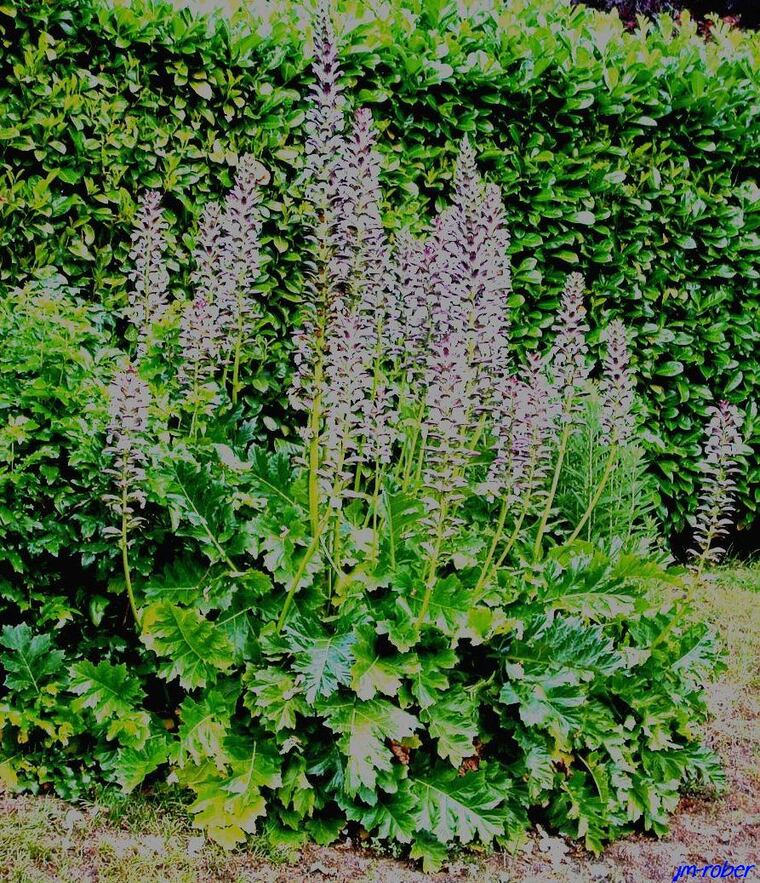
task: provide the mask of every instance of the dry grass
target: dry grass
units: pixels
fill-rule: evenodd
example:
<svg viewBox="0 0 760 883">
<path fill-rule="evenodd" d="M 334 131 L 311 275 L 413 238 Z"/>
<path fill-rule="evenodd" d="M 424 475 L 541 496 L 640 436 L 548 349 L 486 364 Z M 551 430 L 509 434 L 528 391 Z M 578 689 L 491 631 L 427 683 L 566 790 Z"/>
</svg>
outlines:
<svg viewBox="0 0 760 883">
<path fill-rule="evenodd" d="M 300 850 L 273 852 L 264 841 L 253 842 L 246 850 L 226 854 L 190 828 L 181 804 L 172 792 L 141 798 L 122 798 L 108 793 L 92 805 L 74 807 L 53 798 L 20 797 L 0 801 L 0 882 L 5 883 L 255 883 L 409 883 L 477 880 L 481 883 L 519 883 L 525 881 L 636 883 L 670 880 L 678 863 L 703 864 L 726 859 L 743 864 L 759 863 L 760 825 L 760 693 L 760 566 L 720 569 L 707 584 L 695 587 L 693 600 L 699 615 L 717 626 L 727 649 L 727 670 L 709 691 L 714 718 L 707 736 L 724 761 L 729 787 L 722 797 L 710 799 L 684 798 L 673 821 L 671 834 L 662 840 L 639 836 L 615 844 L 598 860 L 543 832 L 535 832 L 518 855 L 460 856 L 441 874 L 427 876 L 408 864 L 383 857 L 349 843 L 329 848 L 313 846 Z"/>
</svg>

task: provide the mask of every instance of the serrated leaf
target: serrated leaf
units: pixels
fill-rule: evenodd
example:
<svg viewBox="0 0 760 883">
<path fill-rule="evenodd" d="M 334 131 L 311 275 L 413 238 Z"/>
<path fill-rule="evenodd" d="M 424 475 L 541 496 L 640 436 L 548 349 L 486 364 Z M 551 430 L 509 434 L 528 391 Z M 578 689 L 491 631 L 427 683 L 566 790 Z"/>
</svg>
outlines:
<svg viewBox="0 0 760 883">
<path fill-rule="evenodd" d="M 201 687 L 216 680 L 219 672 L 228 670 L 233 660 L 234 648 L 225 634 L 214 624 L 193 609 L 184 609 L 163 601 L 150 604 L 143 613 L 141 639 L 146 647 L 167 660 L 159 664 L 158 673 L 167 680 L 178 678 L 182 687 L 186 689 Z"/>
<path fill-rule="evenodd" d="M 302 819 L 312 815 L 317 804 L 317 797 L 314 786 L 307 776 L 307 762 L 305 757 L 292 755 L 285 761 L 286 765 L 282 778 L 282 784 L 278 792 L 278 796 L 286 807 L 291 807 L 296 814 Z"/>
<path fill-rule="evenodd" d="M 420 665 L 411 677 L 411 685 L 412 693 L 422 709 L 426 709 L 438 701 L 441 692 L 449 686 L 449 678 L 446 671 L 455 667 L 457 662 L 457 657 L 453 650 L 447 649 L 432 653 L 421 653 L 418 660 Z"/>
<path fill-rule="evenodd" d="M 387 487 L 382 495 L 382 510 L 384 517 L 380 545 L 381 556 L 380 567 L 395 570 L 398 565 L 409 558 L 409 554 L 405 548 L 405 541 L 412 533 L 424 513 L 422 505 L 416 497 L 400 493 L 391 493 Z"/>
<path fill-rule="evenodd" d="M 458 769 L 462 761 L 474 754 L 474 741 L 479 734 L 478 717 L 478 704 L 472 693 L 457 686 L 441 694 L 427 707 L 422 716 L 422 720 L 427 723 L 430 736 L 436 740 L 438 755 L 443 759 L 447 759 Z"/>
<path fill-rule="evenodd" d="M 424 874 L 431 874 L 439 871 L 448 857 L 449 852 L 446 845 L 423 831 L 416 832 L 410 851 L 410 857 L 415 860 L 421 860 Z"/>
<path fill-rule="evenodd" d="M 306 701 L 301 686 L 297 685 L 295 678 L 292 674 L 273 667 L 262 669 L 256 669 L 249 667 L 243 679 L 246 690 L 244 703 L 254 716 L 258 717 L 275 732 L 296 727 L 296 713 L 305 715 L 309 714 L 309 706 Z"/>
<path fill-rule="evenodd" d="M 163 600 L 176 604 L 187 606 L 198 606 L 203 598 L 209 594 L 212 570 L 207 566 L 200 566 L 193 560 L 186 558 L 180 558 L 165 566 L 160 574 L 152 574 L 145 584 L 144 589 L 145 597 L 149 600 Z"/>
<path fill-rule="evenodd" d="M 268 506 L 277 509 L 288 508 L 303 509 L 303 504 L 296 493 L 295 486 L 297 474 L 293 469 L 289 457 L 283 452 L 271 452 L 264 448 L 259 447 L 251 450 L 246 464 L 247 470 L 246 475 L 250 482 L 253 490 L 265 500 Z"/>
<path fill-rule="evenodd" d="M 526 672 L 535 674 L 547 672 L 570 671 L 581 676 L 591 673 L 608 677 L 625 667 L 625 660 L 600 626 L 585 624 L 581 619 L 574 617 L 547 616 L 532 620 L 524 638 L 513 640 L 506 651 L 505 657 L 511 662 L 521 663 Z"/>
<path fill-rule="evenodd" d="M 141 784 L 147 776 L 154 772 L 157 768 L 171 759 L 171 742 L 168 736 L 164 734 L 158 734 L 150 737 L 140 749 L 129 747 L 119 749 L 109 761 L 106 766 L 113 778 L 127 794 L 131 792 Z"/>
<path fill-rule="evenodd" d="M 255 631 L 252 618 L 257 615 L 261 599 L 272 587 L 271 577 L 259 571 L 248 571 L 241 575 L 230 585 L 229 604 L 224 606 L 216 621 L 216 625 L 227 637 L 234 649 L 236 662 L 241 661 L 246 655 L 255 639 Z"/>
<path fill-rule="evenodd" d="M 351 669 L 351 686 L 361 700 L 372 699 L 378 692 L 388 696 L 396 695 L 401 685 L 402 677 L 416 668 L 410 657 L 397 654 L 389 656 L 379 654 L 376 649 L 377 639 L 373 626 L 362 626 L 357 629 L 357 638 L 351 650 L 355 661 Z"/>
<path fill-rule="evenodd" d="M 188 809 L 194 815 L 194 825 L 203 828 L 211 838 L 227 849 L 245 840 L 247 835 L 255 832 L 257 820 L 266 813 L 266 801 L 260 788 L 278 788 L 282 783 L 280 771 L 282 760 L 271 740 L 229 735 L 222 746 L 228 760 L 222 771 L 210 762 L 177 770 L 178 782 L 194 791 L 195 799 Z"/>
<path fill-rule="evenodd" d="M 5 670 L 5 686 L 11 691 L 32 696 L 39 695 L 43 687 L 56 675 L 62 673 L 64 656 L 62 651 L 54 649 L 51 636 L 47 634 L 35 635 L 27 624 L 23 623 L 15 626 L 4 626 L 0 635 L 0 643 L 8 652 L 0 654 L 0 662 Z"/>
<path fill-rule="evenodd" d="M 583 721 L 583 706 L 586 700 L 586 695 L 569 672 L 526 681 L 521 681 L 505 684 L 500 691 L 500 700 L 508 705 L 518 703 L 521 720 L 529 727 L 541 727 L 553 736 L 559 749 L 568 750 L 571 746 L 571 734 L 581 730 Z"/>
<path fill-rule="evenodd" d="M 462 775 L 452 768 L 437 768 L 426 775 L 411 778 L 412 787 L 419 803 L 419 825 L 421 829 L 430 833 L 441 843 L 449 843 L 456 838 L 466 845 L 478 837 L 485 845 L 504 833 L 510 819 L 510 811 L 506 805 L 508 792 L 504 784 L 500 786 L 487 777 L 484 769 Z"/>
<path fill-rule="evenodd" d="M 89 661 L 83 661 L 73 665 L 70 674 L 70 690 L 79 697 L 73 704 L 74 710 L 91 709 L 98 724 L 108 723 L 106 734 L 107 740 L 120 739 L 125 745 L 140 749 L 150 736 L 150 715 L 138 707 L 144 699 L 144 694 L 138 679 L 129 673 L 125 664 L 114 665 L 106 661 L 102 661 L 96 665 Z"/>
<path fill-rule="evenodd" d="M 387 740 L 399 741 L 412 735 L 420 724 L 414 716 L 385 700 L 377 699 L 367 701 L 334 697 L 319 704 L 319 710 L 325 717 L 325 725 L 339 736 L 338 746 L 345 757 L 345 789 L 347 794 L 354 796 L 363 788 L 372 790 L 376 787 L 378 772 L 391 772 L 393 755 L 386 743 Z"/>
<path fill-rule="evenodd" d="M 381 839 L 410 844 L 417 831 L 417 801 L 408 780 L 401 780 L 395 793 L 390 794 L 383 792 L 379 794 L 376 804 L 370 808 L 363 808 L 358 811 L 348 813 L 349 818 L 360 821 L 364 828 Z"/>
<path fill-rule="evenodd" d="M 333 694 L 340 685 L 347 685 L 350 680 L 350 669 L 354 658 L 352 649 L 356 638 L 354 632 L 329 636 L 318 634 L 314 628 L 307 629 L 302 622 L 288 627 L 285 632 L 290 649 L 294 652 L 293 669 L 300 673 L 306 700 L 309 704 L 313 704 L 317 698 L 326 698 Z"/>
<path fill-rule="evenodd" d="M 235 703 L 236 695 L 217 688 L 206 690 L 198 700 L 186 696 L 179 709 L 180 723 L 178 733 L 177 763 L 182 767 L 189 763 L 199 764 L 205 761 L 211 761 L 219 768 L 223 768 L 227 758 L 223 745 L 229 731 L 231 718 Z"/>
</svg>

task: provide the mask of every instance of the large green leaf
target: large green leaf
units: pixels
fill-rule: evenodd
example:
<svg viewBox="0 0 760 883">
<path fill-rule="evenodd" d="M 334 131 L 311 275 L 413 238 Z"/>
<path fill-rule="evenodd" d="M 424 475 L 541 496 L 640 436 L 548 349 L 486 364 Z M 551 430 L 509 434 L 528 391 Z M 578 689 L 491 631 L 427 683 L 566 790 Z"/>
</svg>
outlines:
<svg viewBox="0 0 760 883">
<path fill-rule="evenodd" d="M 423 514 L 423 508 L 419 500 L 415 496 L 399 493 L 392 493 L 387 487 L 382 496 L 382 509 L 383 517 L 380 543 L 381 555 L 380 568 L 394 570 L 411 556 L 405 545 L 405 541 L 413 532 Z"/>
<path fill-rule="evenodd" d="M 403 677 L 415 671 L 419 666 L 410 654 L 405 655 L 397 654 L 388 655 L 382 654 L 377 649 L 378 641 L 373 626 L 362 626 L 357 629 L 357 638 L 351 649 L 355 660 L 351 670 L 351 686 L 359 698 L 365 700 L 373 698 L 378 692 L 388 696 L 394 696 L 398 693 Z"/>
<path fill-rule="evenodd" d="M 601 627 L 588 625 L 576 617 L 547 616 L 531 619 L 524 638 L 514 640 L 507 649 L 505 659 L 514 666 L 508 670 L 513 677 L 521 677 L 520 669 L 533 674 L 545 671 L 571 671 L 581 675 L 594 675 L 608 677 L 625 667 L 625 658 L 614 646 L 612 640 L 605 635 Z"/>
<path fill-rule="evenodd" d="M 205 761 L 211 761 L 218 767 L 223 767 L 227 757 L 223 744 L 228 734 L 238 692 L 218 687 L 205 690 L 198 700 L 186 696 L 179 709 L 180 723 L 178 731 L 177 761 L 181 767 L 189 763 L 199 764 Z"/>
<path fill-rule="evenodd" d="M 473 755 L 475 751 L 474 741 L 479 735 L 477 694 L 456 686 L 440 694 L 425 710 L 421 719 L 427 723 L 429 735 L 437 740 L 437 753 L 441 758 L 449 760 L 455 767 L 459 767 L 464 759 Z"/>
<path fill-rule="evenodd" d="M 168 762 L 172 755 L 173 746 L 168 734 L 160 733 L 151 736 L 141 748 L 127 747 L 120 748 L 109 760 L 105 766 L 108 771 L 113 778 L 125 792 L 129 793 L 139 786 L 147 777 L 162 765 Z"/>
<path fill-rule="evenodd" d="M 393 793 L 380 792 L 376 803 L 370 807 L 352 807 L 346 812 L 349 818 L 358 821 L 375 836 L 385 840 L 396 841 L 400 843 L 410 843 L 418 830 L 418 804 L 409 780 L 401 780 Z"/>
<path fill-rule="evenodd" d="M 167 680 L 178 678 L 181 686 L 187 689 L 202 687 L 215 680 L 220 672 L 228 670 L 233 662 L 234 649 L 224 632 L 216 625 L 194 610 L 181 608 L 161 600 L 150 605 L 143 612 L 141 639 L 145 645 L 165 661 L 160 662 L 158 672 Z"/>
<path fill-rule="evenodd" d="M 356 795 L 361 789 L 374 790 L 379 772 L 390 772 L 393 755 L 387 744 L 388 740 L 399 741 L 412 735 L 419 726 L 418 720 L 412 715 L 386 700 L 378 699 L 363 701 L 356 698 L 346 699 L 333 697 L 319 704 L 318 709 L 324 716 L 327 727 L 339 736 L 338 746 L 345 758 L 345 790 L 350 795 Z"/>
<path fill-rule="evenodd" d="M 115 665 L 103 660 L 96 665 L 89 661 L 82 661 L 72 666 L 70 673 L 70 690 L 79 697 L 72 703 L 75 710 L 90 709 L 99 725 L 107 723 L 106 739 L 117 739 L 125 745 L 140 749 L 150 736 L 150 715 L 140 707 L 144 698 L 144 693 L 138 679 L 129 673 L 125 664 Z"/>
<path fill-rule="evenodd" d="M 501 689 L 499 700 L 507 705 L 518 704 L 520 717 L 528 727 L 540 727 L 548 731 L 555 739 L 558 747 L 568 750 L 571 746 L 572 736 L 582 730 L 583 720 L 583 708 L 587 696 L 579 686 L 577 680 L 571 673 L 550 675 L 545 677 L 505 684 Z"/>
<path fill-rule="evenodd" d="M 41 691 L 54 677 L 62 672 L 64 656 L 63 652 L 54 648 L 51 636 L 47 634 L 34 635 L 30 627 L 24 623 L 16 626 L 4 626 L 0 635 L 0 644 L 7 650 L 0 655 L 0 662 L 5 670 L 5 686 L 16 693 L 32 697 L 39 695 Z"/>
<path fill-rule="evenodd" d="M 354 633 L 331 635 L 320 634 L 316 627 L 306 627 L 301 620 L 301 624 L 290 626 L 286 631 L 289 645 L 294 654 L 293 668 L 300 673 L 307 703 L 313 704 L 317 698 L 324 698 L 333 694 L 340 685 L 349 684 L 355 637 Z"/>
<path fill-rule="evenodd" d="M 288 672 L 272 667 L 258 669 L 249 667 L 244 675 L 243 682 L 246 688 L 244 703 L 251 712 L 276 733 L 280 732 L 284 729 L 293 729 L 296 725 L 296 714 L 308 715 L 310 709 L 301 686 L 296 683 L 296 676 Z"/>
<path fill-rule="evenodd" d="M 211 761 L 196 766 L 188 765 L 177 771 L 178 781 L 192 790 L 196 796 L 189 809 L 194 816 L 194 824 L 204 829 L 214 840 L 229 848 L 244 840 L 247 835 L 255 832 L 257 820 L 266 813 L 266 802 L 261 788 L 276 789 L 282 784 L 281 769 L 282 759 L 271 740 L 236 735 L 227 737 L 223 747 L 226 758 L 226 765 L 221 770 Z"/>
<path fill-rule="evenodd" d="M 457 838 L 463 843 L 468 843 L 477 838 L 488 845 L 494 838 L 504 834 L 513 817 L 513 813 L 507 805 L 509 790 L 506 777 L 500 777 L 501 784 L 492 776 L 487 776 L 485 769 L 460 775 L 456 770 L 449 768 L 436 768 L 428 774 L 415 776 L 411 779 L 413 791 L 417 798 L 419 809 L 418 822 L 420 829 L 434 835 L 441 843 L 447 843 Z"/>
</svg>

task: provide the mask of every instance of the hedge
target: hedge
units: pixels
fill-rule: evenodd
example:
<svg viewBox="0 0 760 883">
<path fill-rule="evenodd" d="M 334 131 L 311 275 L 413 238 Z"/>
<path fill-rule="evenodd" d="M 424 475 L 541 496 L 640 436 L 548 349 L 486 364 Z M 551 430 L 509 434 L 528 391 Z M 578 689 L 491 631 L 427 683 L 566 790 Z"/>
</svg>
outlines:
<svg viewBox="0 0 760 883">
<path fill-rule="evenodd" d="M 754 449 L 741 488 L 743 522 L 750 525 L 760 499 L 760 429 L 756 406 L 760 336 L 758 144 L 760 37 L 717 26 L 707 42 L 688 21 L 679 27 L 666 17 L 632 34 L 615 17 L 552 0 L 518 0 L 501 12 L 463 20 L 443 3 L 419 0 L 343 33 L 342 61 L 357 101 L 371 108 L 382 132 L 388 202 L 406 206 L 388 222 L 418 228 L 447 190 L 457 143 L 466 132 L 477 145 L 481 167 L 505 192 L 512 234 L 516 346 L 531 349 L 548 324 L 567 271 L 578 269 L 588 276 L 594 319 L 620 314 L 635 334 L 636 367 L 648 404 L 646 440 L 673 534 L 681 530 L 696 505 L 697 460 L 706 407 L 723 396 L 746 410 L 748 439 Z M 301 269 L 306 247 L 301 230 L 300 148 L 309 59 L 297 22 L 282 14 L 258 30 L 250 20 L 207 20 L 159 3 L 111 7 L 92 0 L 56 0 L 0 5 L 0 294 L 50 266 L 108 311 L 125 303 L 124 261 L 135 197 L 143 188 L 162 188 L 175 228 L 188 229 L 205 203 L 228 188 L 239 152 L 254 151 L 272 174 L 265 241 L 270 257 L 268 302 L 273 333 L 272 364 L 256 378 L 269 429 L 279 429 L 289 324 L 301 295 Z M 175 243 L 180 254 L 191 242 Z M 71 549 L 84 541 L 72 535 Z"/>
</svg>

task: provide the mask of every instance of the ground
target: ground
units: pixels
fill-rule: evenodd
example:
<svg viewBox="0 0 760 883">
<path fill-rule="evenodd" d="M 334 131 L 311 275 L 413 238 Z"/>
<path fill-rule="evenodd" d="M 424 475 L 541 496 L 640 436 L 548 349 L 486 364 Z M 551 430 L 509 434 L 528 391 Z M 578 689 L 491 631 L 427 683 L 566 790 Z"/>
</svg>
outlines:
<svg viewBox="0 0 760 883">
<path fill-rule="evenodd" d="M 597 859 L 540 830 L 531 836 L 525 849 L 516 855 L 460 855 L 441 873 L 427 876 L 410 864 L 385 857 L 351 842 L 328 848 L 311 847 L 291 853 L 274 854 L 262 846 L 225 854 L 189 828 L 180 805 L 170 799 L 106 798 L 94 804 L 73 806 L 52 798 L 26 797 L 0 798 L 0 882 L 5 883 L 228 883 L 420 883 L 456 883 L 470 879 L 485 883 L 520 883 L 526 881 L 637 883 L 672 880 L 675 867 L 683 863 L 702 865 L 727 860 L 736 864 L 760 864 L 760 606 L 760 567 L 723 569 L 713 580 L 694 590 L 699 612 L 718 627 L 727 650 L 727 671 L 710 687 L 711 722 L 706 736 L 723 760 L 728 782 L 725 794 L 719 797 L 684 796 L 673 819 L 671 834 L 661 841 L 639 835 L 617 843 Z M 760 869 L 753 870 L 748 879 L 760 878 Z"/>
</svg>

